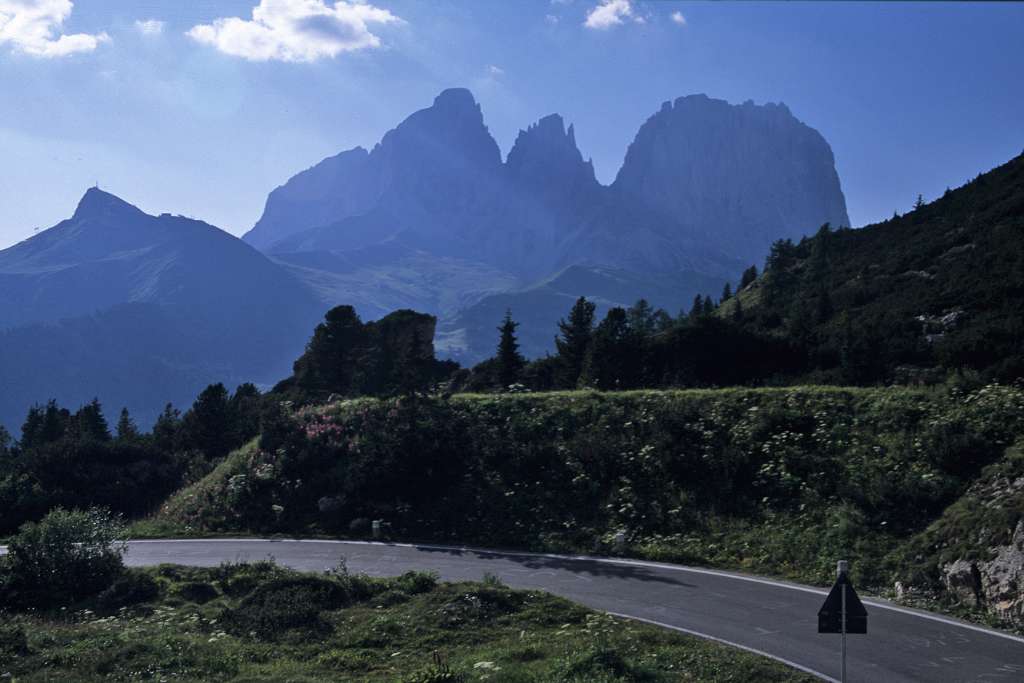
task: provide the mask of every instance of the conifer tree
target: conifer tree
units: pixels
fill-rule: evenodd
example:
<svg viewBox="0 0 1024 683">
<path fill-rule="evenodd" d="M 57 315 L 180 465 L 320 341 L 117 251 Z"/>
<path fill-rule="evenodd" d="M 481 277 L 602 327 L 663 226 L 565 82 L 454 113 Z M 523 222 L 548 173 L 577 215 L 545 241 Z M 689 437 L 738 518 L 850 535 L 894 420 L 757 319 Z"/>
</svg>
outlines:
<svg viewBox="0 0 1024 683">
<path fill-rule="evenodd" d="M 747 287 L 757 279 L 758 273 L 756 265 L 752 265 L 744 271 L 742 275 L 739 289 L 741 290 Z"/>
<path fill-rule="evenodd" d="M 116 428 L 117 439 L 121 441 L 128 441 L 136 439 L 139 435 L 136 423 L 131 417 L 127 408 L 122 408 Z"/>
<path fill-rule="evenodd" d="M 575 388 L 580 378 L 592 338 L 596 305 L 581 296 L 575 303 L 569 314 L 568 320 L 560 320 L 558 324 L 560 334 L 556 339 L 556 344 L 560 368 L 559 378 L 561 386 L 565 388 Z"/>
<path fill-rule="evenodd" d="M 689 315 L 689 319 L 693 322 L 702 316 L 704 311 L 704 299 L 701 294 L 697 294 L 694 299 Z"/>
<path fill-rule="evenodd" d="M 500 336 L 496 357 L 498 366 L 497 370 L 499 382 L 502 389 L 506 389 L 511 385 L 519 382 L 523 368 L 525 364 L 525 360 L 519 352 L 519 345 L 516 337 L 515 331 L 519 324 L 512 319 L 511 310 L 507 310 L 502 323 L 498 328 Z"/>
<path fill-rule="evenodd" d="M 87 404 L 81 407 L 75 416 L 78 435 L 79 439 L 88 439 L 98 441 L 108 441 L 111 437 L 108 424 L 103 414 L 101 405 L 96 397 Z"/>
<path fill-rule="evenodd" d="M 721 298 L 721 302 L 728 301 L 732 296 L 731 284 L 727 281 L 724 286 Z"/>
</svg>

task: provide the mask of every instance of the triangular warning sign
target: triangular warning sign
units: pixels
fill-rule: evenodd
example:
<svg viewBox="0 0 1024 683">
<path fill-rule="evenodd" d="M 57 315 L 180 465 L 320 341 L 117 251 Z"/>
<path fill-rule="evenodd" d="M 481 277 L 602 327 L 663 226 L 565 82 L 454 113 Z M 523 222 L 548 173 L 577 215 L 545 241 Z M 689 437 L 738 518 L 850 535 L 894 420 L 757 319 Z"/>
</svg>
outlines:
<svg viewBox="0 0 1024 683">
<path fill-rule="evenodd" d="M 818 613 L 819 622 L 818 627 L 818 633 L 842 633 L 842 613 L 843 593 L 845 589 L 846 613 L 846 634 L 867 634 L 867 612 L 845 572 L 839 576 Z"/>
</svg>

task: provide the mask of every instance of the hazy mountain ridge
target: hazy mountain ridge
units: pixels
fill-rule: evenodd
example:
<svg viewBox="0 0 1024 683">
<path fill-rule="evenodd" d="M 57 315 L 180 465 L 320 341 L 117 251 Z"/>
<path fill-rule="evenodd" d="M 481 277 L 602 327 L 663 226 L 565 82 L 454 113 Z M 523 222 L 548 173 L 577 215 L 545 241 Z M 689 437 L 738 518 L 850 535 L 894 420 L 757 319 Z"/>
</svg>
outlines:
<svg viewBox="0 0 1024 683">
<path fill-rule="evenodd" d="M 322 306 L 307 286 L 278 264 L 236 238 L 205 223 L 173 215 L 150 216 L 113 195 L 94 188 L 86 192 L 71 218 L 0 253 L 0 345 L 0 385 L 5 386 L 0 422 L 14 426 L 32 403 L 55 398 L 72 405 L 96 396 L 115 408 L 120 400 L 141 417 L 151 416 L 169 400 L 184 400 L 211 381 L 252 381 L 272 383 L 288 372 L 315 321 L 322 315 Z M 122 383 L 139 383 L 129 391 Z"/>
</svg>

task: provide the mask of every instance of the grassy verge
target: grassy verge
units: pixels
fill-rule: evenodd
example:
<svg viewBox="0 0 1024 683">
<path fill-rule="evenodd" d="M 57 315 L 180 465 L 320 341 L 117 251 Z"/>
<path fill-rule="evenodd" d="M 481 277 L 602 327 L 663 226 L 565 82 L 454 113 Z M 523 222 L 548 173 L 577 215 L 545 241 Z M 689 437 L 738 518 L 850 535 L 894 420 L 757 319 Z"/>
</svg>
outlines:
<svg viewBox="0 0 1024 683">
<path fill-rule="evenodd" d="M 346 680 L 427 683 L 446 681 L 608 681 L 800 681 L 813 679 L 766 659 L 706 641 L 603 615 L 540 592 L 514 591 L 496 582 L 443 584 L 427 574 L 412 573 L 388 580 L 342 574 L 301 574 L 265 562 L 206 569 L 168 565 L 129 572 L 111 589 L 96 599 L 58 612 L 6 615 L 0 627 L 0 675 L 19 682 L 63 680 L 289 681 Z"/>
</svg>

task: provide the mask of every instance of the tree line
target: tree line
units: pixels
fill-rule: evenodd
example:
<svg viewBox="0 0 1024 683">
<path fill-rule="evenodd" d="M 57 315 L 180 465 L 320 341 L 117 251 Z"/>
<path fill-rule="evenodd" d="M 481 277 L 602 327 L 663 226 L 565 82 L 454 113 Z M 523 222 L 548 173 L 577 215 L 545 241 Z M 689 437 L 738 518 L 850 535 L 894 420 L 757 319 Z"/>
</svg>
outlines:
<svg viewBox="0 0 1024 683">
<path fill-rule="evenodd" d="M 253 384 L 241 384 L 232 394 L 220 383 L 207 386 L 184 414 L 169 404 L 148 433 L 142 433 L 126 409 L 122 409 L 112 430 L 98 399 L 71 411 L 53 401 L 30 407 L 17 441 L 0 425 L 0 536 L 14 532 L 24 521 L 39 519 L 54 507 L 81 508 L 100 506 L 131 517 L 149 513 L 174 490 L 205 475 L 224 455 L 259 434 L 263 397 Z"/>
</svg>

